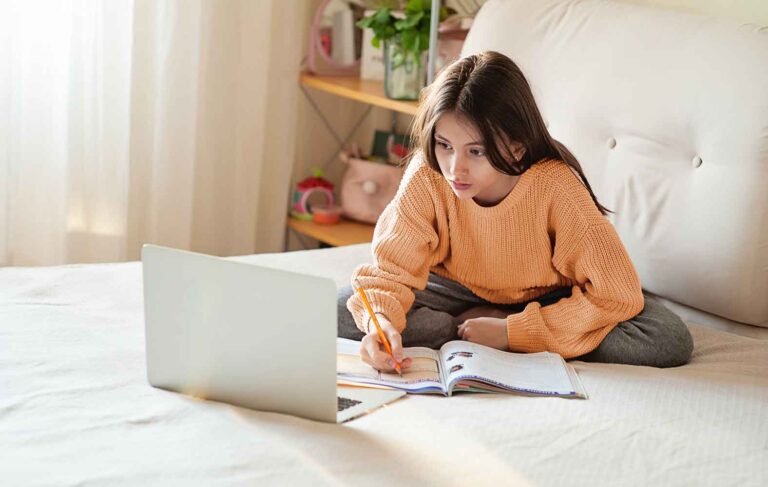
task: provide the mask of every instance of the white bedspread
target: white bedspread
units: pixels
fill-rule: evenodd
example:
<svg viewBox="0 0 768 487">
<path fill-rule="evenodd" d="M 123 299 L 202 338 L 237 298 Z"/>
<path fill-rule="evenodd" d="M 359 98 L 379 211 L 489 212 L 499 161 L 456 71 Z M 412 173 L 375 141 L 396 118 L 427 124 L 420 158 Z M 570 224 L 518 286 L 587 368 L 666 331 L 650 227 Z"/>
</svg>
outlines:
<svg viewBox="0 0 768 487">
<path fill-rule="evenodd" d="M 471 394 L 448 397 L 409 396 L 381 410 L 344 425 L 329 425 L 273 413 L 262 413 L 218 403 L 201 401 L 150 387 L 146 381 L 140 263 L 0 269 L 0 482 L 4 485 L 332 485 L 496 485 L 768 485 L 768 341 L 738 336 L 691 325 L 696 347 L 690 365 L 667 369 L 573 362 L 591 398 L 586 400 Z M 369 258 L 366 245 L 326 250 L 242 257 L 238 260 L 332 276 L 343 285 L 354 266 Z"/>
</svg>

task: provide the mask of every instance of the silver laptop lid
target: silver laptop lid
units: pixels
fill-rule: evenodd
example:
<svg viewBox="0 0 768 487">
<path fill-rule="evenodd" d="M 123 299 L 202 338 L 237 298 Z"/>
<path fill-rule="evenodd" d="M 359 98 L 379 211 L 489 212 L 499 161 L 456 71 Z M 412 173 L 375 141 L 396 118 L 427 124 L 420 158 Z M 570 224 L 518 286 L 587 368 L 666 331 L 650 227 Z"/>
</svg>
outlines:
<svg viewBox="0 0 768 487">
<path fill-rule="evenodd" d="M 336 422 L 336 286 L 330 279 L 300 274 L 159 246 L 145 245 L 142 250 L 148 380 L 153 386 L 260 410 L 280 412 L 323 421 Z"/>
</svg>

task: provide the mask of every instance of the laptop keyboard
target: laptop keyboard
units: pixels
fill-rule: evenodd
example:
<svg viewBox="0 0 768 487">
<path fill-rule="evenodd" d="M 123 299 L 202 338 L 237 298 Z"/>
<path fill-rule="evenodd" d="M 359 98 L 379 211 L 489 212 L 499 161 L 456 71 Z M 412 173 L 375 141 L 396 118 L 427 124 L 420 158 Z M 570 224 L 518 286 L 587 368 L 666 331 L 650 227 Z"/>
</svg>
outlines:
<svg viewBox="0 0 768 487">
<path fill-rule="evenodd" d="M 354 406 L 361 403 L 361 401 L 356 400 L 337 396 L 337 412 L 340 412 L 344 410 Z"/>
</svg>

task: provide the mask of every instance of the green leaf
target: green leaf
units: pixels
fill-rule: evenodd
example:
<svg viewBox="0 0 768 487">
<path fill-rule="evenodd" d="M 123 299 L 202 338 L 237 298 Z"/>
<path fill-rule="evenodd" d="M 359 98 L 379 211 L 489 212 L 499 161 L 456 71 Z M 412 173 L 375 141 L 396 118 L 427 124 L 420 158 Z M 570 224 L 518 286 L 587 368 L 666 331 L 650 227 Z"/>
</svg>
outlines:
<svg viewBox="0 0 768 487">
<path fill-rule="evenodd" d="M 367 28 L 371 27 L 373 21 L 373 17 L 366 17 L 356 22 L 356 26 L 362 28 Z"/>
<path fill-rule="evenodd" d="M 424 15 L 425 13 L 421 12 L 417 14 L 396 21 L 394 25 L 396 29 L 401 30 L 405 30 L 415 28 Z"/>
<path fill-rule="evenodd" d="M 420 42 L 420 46 L 422 46 L 422 50 L 426 50 L 429 49 L 430 40 L 429 35 L 429 33 L 420 32 L 419 35 Z"/>
<path fill-rule="evenodd" d="M 391 17 L 389 8 L 383 8 L 378 10 L 373 14 L 375 19 L 377 23 L 386 24 L 390 22 L 390 17 Z"/>
<path fill-rule="evenodd" d="M 398 67 L 402 66 L 405 62 L 405 57 L 403 53 L 398 51 L 393 56 L 393 65 L 394 67 Z"/>
<path fill-rule="evenodd" d="M 382 41 L 390 42 L 391 48 L 396 49 L 392 59 L 395 64 L 402 64 L 411 59 L 420 66 L 422 53 L 429 48 L 429 41 L 431 0 L 407 0 L 405 8 L 405 18 L 398 19 L 391 15 L 391 9 L 384 7 L 377 10 L 372 14 L 358 22 L 359 27 L 372 29 L 374 33 L 371 43 L 376 48 L 381 47 Z M 441 7 L 440 12 L 441 19 L 447 15 L 446 7 Z"/>
<path fill-rule="evenodd" d="M 415 50 L 415 48 L 417 37 L 416 32 L 412 30 L 409 30 L 401 32 L 401 37 L 400 39 L 402 47 L 407 51 L 411 51 Z"/>
<path fill-rule="evenodd" d="M 411 12 L 418 12 L 426 10 L 423 0 L 408 0 L 407 4 L 405 9 L 406 13 Z"/>
</svg>

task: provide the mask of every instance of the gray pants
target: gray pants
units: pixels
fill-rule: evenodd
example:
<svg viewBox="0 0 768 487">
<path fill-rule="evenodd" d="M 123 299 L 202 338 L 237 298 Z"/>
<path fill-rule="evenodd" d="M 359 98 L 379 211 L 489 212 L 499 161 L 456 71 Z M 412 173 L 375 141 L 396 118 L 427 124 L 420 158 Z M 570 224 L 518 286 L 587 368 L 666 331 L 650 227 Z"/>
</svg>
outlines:
<svg viewBox="0 0 768 487">
<path fill-rule="evenodd" d="M 664 367 L 673 367 L 686 364 L 690 358 L 693 347 L 693 340 L 685 323 L 676 315 L 655 299 L 645 296 L 645 308 L 636 317 L 618 324 L 594 351 L 570 360 Z M 406 316 L 407 326 L 402 335 L 403 346 L 421 346 L 436 349 L 451 340 L 458 340 L 457 328 L 460 323 L 455 316 L 475 306 L 493 306 L 507 311 L 511 314 L 522 311 L 527 303 L 507 306 L 493 304 L 477 296 L 468 289 L 455 281 L 430 273 L 426 290 L 415 290 L 415 302 Z M 350 285 L 338 290 L 338 336 L 359 341 L 365 336 L 356 326 L 352 316 L 345 306 L 353 291 Z M 571 288 L 561 288 L 536 299 L 544 307 L 571 295 Z"/>
</svg>

